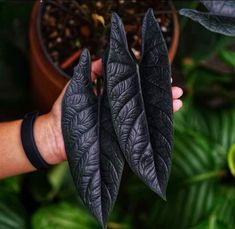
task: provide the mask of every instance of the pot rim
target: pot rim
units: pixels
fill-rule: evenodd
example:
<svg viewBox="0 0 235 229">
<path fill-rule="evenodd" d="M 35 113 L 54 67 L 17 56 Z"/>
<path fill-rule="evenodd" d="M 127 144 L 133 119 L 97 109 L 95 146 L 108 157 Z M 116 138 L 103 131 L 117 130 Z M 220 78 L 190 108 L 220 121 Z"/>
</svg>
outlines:
<svg viewBox="0 0 235 229">
<path fill-rule="evenodd" d="M 39 42 L 44 54 L 45 55 L 47 59 L 50 63 L 61 75 L 67 79 L 71 79 L 71 76 L 65 72 L 58 66 L 54 63 L 45 46 L 43 42 L 42 35 L 42 31 L 41 20 L 43 13 L 45 9 L 45 4 L 41 3 L 43 4 L 39 4 L 39 11 L 37 15 L 36 25 L 36 29 L 39 37 Z"/>
<path fill-rule="evenodd" d="M 41 21 L 42 15 L 45 9 L 45 4 L 41 3 L 40 5 L 39 3 L 39 10 L 37 16 L 36 24 L 36 28 L 39 38 L 39 42 L 44 54 L 46 58 L 55 69 L 64 77 L 69 80 L 73 77 L 71 76 L 64 71 L 57 65 L 54 63 L 45 46 L 43 42 L 42 35 L 42 30 Z M 179 23 L 178 18 L 176 14 L 174 5 L 172 1 L 170 0 L 170 6 L 173 12 L 170 14 L 172 14 L 173 26 L 172 38 L 173 38 L 169 49 L 168 52 L 172 51 L 173 54 L 170 56 L 174 57 L 175 54 L 177 49 L 179 36 Z"/>
</svg>

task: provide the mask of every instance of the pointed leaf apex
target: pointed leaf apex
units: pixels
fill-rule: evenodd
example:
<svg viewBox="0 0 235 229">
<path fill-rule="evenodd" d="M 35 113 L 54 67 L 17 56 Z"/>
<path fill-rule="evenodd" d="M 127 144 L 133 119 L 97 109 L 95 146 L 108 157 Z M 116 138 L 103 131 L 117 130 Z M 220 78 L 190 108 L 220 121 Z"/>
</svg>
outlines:
<svg viewBox="0 0 235 229">
<path fill-rule="evenodd" d="M 115 12 L 112 13 L 111 22 L 114 23 L 112 22 L 116 23 L 115 22 L 117 23 L 121 21 L 121 19 L 117 13 Z"/>
<path fill-rule="evenodd" d="M 85 50 L 84 48 L 80 56 L 79 60 L 79 64 L 83 64 L 85 62 L 89 62 L 90 58 L 90 54 L 89 50 L 85 48 Z"/>
<path fill-rule="evenodd" d="M 146 14 L 148 16 L 156 17 L 154 15 L 154 12 L 152 8 L 149 8 Z"/>
<path fill-rule="evenodd" d="M 161 198 L 165 201 L 167 201 L 166 194 L 166 192 L 162 192 L 164 193 L 158 193 Z"/>
</svg>

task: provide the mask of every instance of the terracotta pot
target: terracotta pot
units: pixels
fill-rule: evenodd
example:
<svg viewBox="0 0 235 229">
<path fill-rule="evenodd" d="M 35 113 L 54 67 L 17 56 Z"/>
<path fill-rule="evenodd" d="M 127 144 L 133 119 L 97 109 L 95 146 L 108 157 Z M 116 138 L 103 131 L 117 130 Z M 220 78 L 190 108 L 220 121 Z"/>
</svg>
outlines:
<svg viewBox="0 0 235 229">
<path fill-rule="evenodd" d="M 62 71 L 58 67 L 54 65 L 45 48 L 42 43 L 40 31 L 40 1 L 36 1 L 32 12 L 29 32 L 30 50 L 31 79 L 32 94 L 34 102 L 38 109 L 42 112 L 48 112 L 51 108 L 54 102 L 70 78 Z M 169 51 L 169 58 L 172 63 L 176 53 L 178 45 L 179 33 L 179 24 L 177 15 L 175 12 L 173 4 L 172 5 L 174 25 L 174 31 L 172 44 Z"/>
</svg>

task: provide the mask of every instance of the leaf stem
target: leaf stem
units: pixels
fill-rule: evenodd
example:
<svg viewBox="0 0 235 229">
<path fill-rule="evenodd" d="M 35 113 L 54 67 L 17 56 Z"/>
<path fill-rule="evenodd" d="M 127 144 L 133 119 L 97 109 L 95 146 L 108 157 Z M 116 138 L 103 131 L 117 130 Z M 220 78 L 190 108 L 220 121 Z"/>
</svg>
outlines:
<svg viewBox="0 0 235 229">
<path fill-rule="evenodd" d="M 211 171 L 197 175 L 190 178 L 185 181 L 185 183 L 190 184 L 188 183 L 193 183 L 200 182 L 213 178 L 224 177 L 226 174 L 226 170 L 214 170 L 216 171 Z"/>
</svg>

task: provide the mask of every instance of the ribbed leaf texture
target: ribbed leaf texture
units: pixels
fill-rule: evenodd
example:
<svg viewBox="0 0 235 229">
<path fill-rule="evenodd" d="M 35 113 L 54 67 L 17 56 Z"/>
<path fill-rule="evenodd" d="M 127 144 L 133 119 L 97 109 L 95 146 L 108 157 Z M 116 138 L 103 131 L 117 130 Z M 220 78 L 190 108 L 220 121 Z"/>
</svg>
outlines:
<svg viewBox="0 0 235 229">
<path fill-rule="evenodd" d="M 219 14 L 221 15 L 235 17 L 235 1 L 233 0 L 200 0 L 200 1 L 210 12 Z"/>
<path fill-rule="evenodd" d="M 170 77 L 170 68 L 168 60 L 168 54 L 166 46 L 158 24 L 155 18 L 152 10 L 149 10 L 145 16 L 143 24 L 143 57 L 140 66 L 136 63 L 129 51 L 123 24 L 117 14 L 114 13 L 112 17 L 112 24 L 110 42 L 110 48 L 107 63 L 107 89 L 114 127 L 122 150 L 123 151 L 127 161 L 132 169 L 150 188 L 164 198 L 168 181 L 171 163 L 172 133 L 172 101 Z"/>
<path fill-rule="evenodd" d="M 235 1 L 233 0 L 225 0 L 221 1 L 215 0 L 200 0 L 201 3 L 207 8 L 209 12 L 201 12 L 196 10 L 188 9 L 181 9 L 179 13 L 184 16 L 188 17 L 193 20 L 199 23 L 210 31 L 222 34 L 229 36 L 235 36 Z"/>
<path fill-rule="evenodd" d="M 74 182 L 82 200 L 92 213 L 104 227 L 108 216 L 115 202 L 118 192 L 122 173 L 124 165 L 124 159 L 119 147 L 112 124 L 111 117 L 105 90 L 102 96 L 98 97 L 94 94 L 90 77 L 90 55 L 88 51 L 84 50 L 80 58 L 79 64 L 74 71 L 74 75 L 65 93 L 62 106 L 62 127 L 66 151 L 71 172 Z"/>
</svg>

